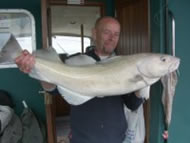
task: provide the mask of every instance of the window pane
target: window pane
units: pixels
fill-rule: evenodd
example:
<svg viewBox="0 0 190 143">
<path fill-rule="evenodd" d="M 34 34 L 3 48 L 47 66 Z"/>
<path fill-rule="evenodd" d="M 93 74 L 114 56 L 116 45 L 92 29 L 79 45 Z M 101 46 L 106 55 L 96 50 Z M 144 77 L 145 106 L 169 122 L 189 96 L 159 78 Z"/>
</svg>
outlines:
<svg viewBox="0 0 190 143">
<path fill-rule="evenodd" d="M 81 37 L 71 36 L 54 36 L 52 39 L 53 48 L 57 51 L 57 53 L 61 54 L 62 53 L 67 53 L 69 55 L 79 52 L 82 52 L 81 45 Z M 90 46 L 90 38 L 86 37 L 84 37 L 84 47 Z"/>
<path fill-rule="evenodd" d="M 30 52 L 36 50 L 35 30 L 35 23 L 34 18 L 31 13 L 26 10 L 20 9 L 4 9 L 6 10 L 1 9 L 0 12 L 0 33 L 6 33 L 8 34 L 9 33 L 14 36 L 20 45 L 22 49 L 26 49 Z M 4 65 L 4 67 L 16 67 L 14 64 L 12 65 Z M 6 43 L 6 39 L 2 37 Z M 3 48 L 4 47 L 0 47 L 1 48 Z"/>
<path fill-rule="evenodd" d="M 35 30 L 34 19 L 32 15 L 32 14 L 25 10 L 19 10 L 15 9 L 15 10 L 10 9 L 7 10 L 0 10 L 0 32 L 3 33 L 10 33 L 18 40 L 19 44 L 21 44 L 22 49 L 26 49 L 31 52 L 36 49 L 35 36 Z M 27 47 L 24 46 L 27 45 Z"/>
</svg>

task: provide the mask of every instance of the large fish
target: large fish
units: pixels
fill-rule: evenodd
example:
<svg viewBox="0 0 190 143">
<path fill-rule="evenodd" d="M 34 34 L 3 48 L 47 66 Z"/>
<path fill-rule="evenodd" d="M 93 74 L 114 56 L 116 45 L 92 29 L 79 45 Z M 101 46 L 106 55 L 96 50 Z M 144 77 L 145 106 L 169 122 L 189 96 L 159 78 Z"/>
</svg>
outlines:
<svg viewBox="0 0 190 143">
<path fill-rule="evenodd" d="M 50 49 L 46 49 L 42 50 L 37 50 L 35 53 L 36 58 L 36 62 L 34 67 L 32 71 L 29 75 L 34 78 L 52 83 L 57 85 L 58 89 L 65 99 L 70 103 L 76 105 L 81 104 L 95 97 L 101 97 L 119 95 L 137 91 L 142 95 L 148 97 L 149 93 L 150 85 L 158 81 L 160 78 L 168 73 L 175 71 L 178 67 L 180 62 L 179 58 L 167 55 L 160 54 L 144 53 L 127 56 L 116 56 L 105 61 L 99 62 L 92 64 L 88 64 L 78 66 L 68 65 L 63 63 L 59 58 L 54 50 Z M 10 36 L 6 43 L 5 43 L 1 49 L 0 56 L 0 64 L 14 62 L 14 60 L 19 54 L 20 56 L 21 49 L 13 36 Z M 93 59 L 85 55 L 82 55 L 77 58 L 81 59 L 80 61 L 93 60 Z"/>
</svg>

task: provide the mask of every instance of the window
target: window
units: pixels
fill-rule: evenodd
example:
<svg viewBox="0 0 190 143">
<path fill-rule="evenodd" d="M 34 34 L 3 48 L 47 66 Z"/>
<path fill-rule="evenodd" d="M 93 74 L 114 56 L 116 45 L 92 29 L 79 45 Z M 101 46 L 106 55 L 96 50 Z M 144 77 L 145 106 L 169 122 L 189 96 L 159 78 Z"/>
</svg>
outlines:
<svg viewBox="0 0 190 143">
<path fill-rule="evenodd" d="M 95 23 L 96 19 L 100 17 L 100 7 L 94 6 L 84 6 L 58 5 L 54 5 L 52 6 L 51 7 L 51 29 L 52 41 L 51 43 L 53 48 L 55 48 L 57 52 L 61 54 L 65 54 L 69 55 L 74 54 L 78 52 L 85 52 L 85 48 L 91 45 L 92 43 L 92 29 Z M 83 43 L 81 40 L 83 37 Z"/>
<path fill-rule="evenodd" d="M 34 18 L 31 13 L 26 10 L 20 9 L 7 9 L 5 10 L 1 9 L 0 12 L 0 33 L 9 33 L 13 35 L 16 39 L 20 45 L 22 49 L 26 49 L 30 52 L 36 50 L 35 30 L 35 23 Z M 10 66 L 10 65 L 4 66 L 7 67 L 15 67 L 15 65 Z M 0 48 L 2 48 L 1 46 Z"/>
<path fill-rule="evenodd" d="M 81 37 L 73 36 L 53 36 L 52 41 L 53 49 L 54 47 L 57 53 L 62 54 L 62 53 L 70 55 L 75 53 L 80 52 L 80 53 L 82 52 L 81 45 Z M 84 47 L 90 46 L 91 42 L 90 38 L 86 37 L 84 37 Z"/>
</svg>

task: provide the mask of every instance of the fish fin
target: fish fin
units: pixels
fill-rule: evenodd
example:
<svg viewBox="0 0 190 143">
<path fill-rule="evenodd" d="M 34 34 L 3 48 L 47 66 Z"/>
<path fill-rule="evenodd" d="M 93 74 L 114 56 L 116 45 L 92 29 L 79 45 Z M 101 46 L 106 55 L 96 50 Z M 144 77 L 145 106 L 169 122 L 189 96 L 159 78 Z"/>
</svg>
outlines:
<svg viewBox="0 0 190 143">
<path fill-rule="evenodd" d="M 79 93 L 77 93 L 73 91 L 68 89 L 61 86 L 58 86 L 58 90 L 65 100 L 70 104 L 75 105 L 79 105 L 84 103 L 93 98 L 95 97 L 86 96 L 82 95 Z"/>
<path fill-rule="evenodd" d="M 130 79 L 130 81 L 135 83 L 141 81 L 143 81 L 144 80 L 142 76 L 138 74 L 136 75 L 135 76 L 135 77 Z"/>
<path fill-rule="evenodd" d="M 0 33 L 0 65 L 9 65 L 14 64 L 15 61 L 14 60 L 19 54 L 20 56 L 20 54 L 22 50 L 18 42 L 14 36 L 10 33 Z"/>
<path fill-rule="evenodd" d="M 0 50 L 2 50 L 4 46 L 5 46 L 9 39 L 10 39 L 11 35 L 10 33 L 0 33 Z"/>
<path fill-rule="evenodd" d="M 46 59 L 44 60 L 51 61 L 56 63 L 59 62 L 57 63 L 62 63 L 62 61 L 59 56 L 56 52 L 54 48 L 50 47 L 48 48 L 43 48 L 34 52 L 34 55 L 39 58 L 42 59 Z"/>
<path fill-rule="evenodd" d="M 148 86 L 146 87 L 141 89 L 137 91 L 138 96 L 142 98 L 145 98 L 147 100 L 149 98 L 150 94 L 150 86 Z"/>
<path fill-rule="evenodd" d="M 70 57 L 70 58 L 65 61 L 65 63 L 71 66 L 84 66 L 94 64 L 96 63 L 96 59 L 95 61 L 92 57 L 82 54 L 78 54 L 80 55 Z"/>
</svg>

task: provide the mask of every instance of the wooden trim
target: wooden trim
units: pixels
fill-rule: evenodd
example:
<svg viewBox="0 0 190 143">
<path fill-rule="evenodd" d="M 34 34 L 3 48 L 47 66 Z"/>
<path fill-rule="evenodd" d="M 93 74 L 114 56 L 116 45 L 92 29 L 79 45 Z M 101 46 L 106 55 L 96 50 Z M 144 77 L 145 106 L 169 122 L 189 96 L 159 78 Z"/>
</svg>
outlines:
<svg viewBox="0 0 190 143">
<path fill-rule="evenodd" d="M 54 98 L 50 95 L 47 94 L 49 93 L 45 93 L 44 96 L 45 103 L 46 115 L 47 132 L 47 142 L 50 143 L 54 143 L 58 142 L 56 140 L 56 136 L 55 119 L 55 111 L 53 107 L 54 106 L 53 102 Z M 47 11 L 48 5 L 47 0 L 41 0 L 41 18 L 42 22 L 41 20 L 42 26 L 42 46 L 43 48 L 47 48 L 49 46 L 48 37 L 48 27 L 47 23 L 48 23 Z"/>
<path fill-rule="evenodd" d="M 138 1 L 140 0 L 114 0 L 116 1 L 115 4 L 116 9 L 119 9 L 126 5 L 126 4 L 129 5 Z"/>
<path fill-rule="evenodd" d="M 42 26 L 42 46 L 43 48 L 47 48 L 48 46 L 48 33 L 47 18 L 47 6 L 48 8 L 47 0 L 41 0 L 41 18 L 42 22 L 41 20 Z"/>
<path fill-rule="evenodd" d="M 58 5 L 56 4 L 60 5 L 61 4 L 65 5 L 69 5 L 72 6 L 70 5 L 79 6 L 96 6 L 103 5 L 103 3 L 99 2 L 92 2 L 86 1 L 82 4 L 67 4 L 67 0 L 49 0 L 49 4 L 51 5 L 55 5 L 53 4 Z"/>
<path fill-rule="evenodd" d="M 55 108 L 54 103 L 55 99 L 54 101 L 54 96 L 51 95 L 46 92 L 45 91 L 44 97 L 45 101 L 46 113 L 47 127 L 47 131 L 48 143 L 57 143 L 56 133 L 55 122 Z"/>
<path fill-rule="evenodd" d="M 49 0 L 49 3 L 51 6 L 56 5 L 61 5 L 76 6 L 80 6 L 78 7 L 82 6 L 86 6 L 91 7 L 89 6 L 94 7 L 95 6 L 100 7 L 100 11 L 102 17 L 103 16 L 105 15 L 105 4 L 102 2 L 86 2 L 86 0 L 84 4 L 73 5 L 75 4 L 67 4 L 67 1 L 65 0 Z"/>
</svg>

